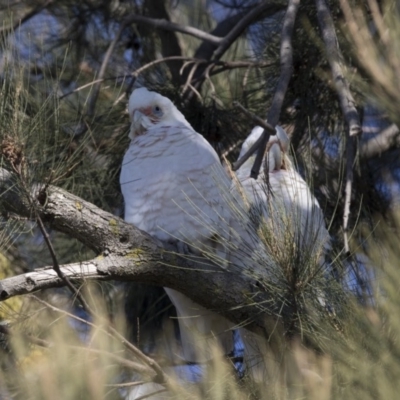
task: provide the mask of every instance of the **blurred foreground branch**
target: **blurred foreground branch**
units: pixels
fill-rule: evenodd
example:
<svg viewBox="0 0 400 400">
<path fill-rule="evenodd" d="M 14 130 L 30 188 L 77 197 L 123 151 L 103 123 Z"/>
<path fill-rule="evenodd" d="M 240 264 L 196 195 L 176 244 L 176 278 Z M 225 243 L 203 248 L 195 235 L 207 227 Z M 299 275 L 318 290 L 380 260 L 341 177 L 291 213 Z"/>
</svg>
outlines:
<svg viewBox="0 0 400 400">
<path fill-rule="evenodd" d="M 360 156 L 364 158 L 371 158 L 379 155 L 390 149 L 394 146 L 399 146 L 400 138 L 400 130 L 396 124 L 391 124 L 390 126 L 380 132 L 380 133 L 366 141 L 363 142 L 360 147 Z"/>
</svg>

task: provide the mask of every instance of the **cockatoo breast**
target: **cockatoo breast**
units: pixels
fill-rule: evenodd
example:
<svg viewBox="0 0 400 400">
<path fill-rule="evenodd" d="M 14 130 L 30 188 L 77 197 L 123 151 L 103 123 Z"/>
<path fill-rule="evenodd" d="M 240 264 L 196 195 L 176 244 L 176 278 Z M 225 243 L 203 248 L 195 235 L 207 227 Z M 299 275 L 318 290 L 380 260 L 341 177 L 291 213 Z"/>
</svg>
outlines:
<svg viewBox="0 0 400 400">
<path fill-rule="evenodd" d="M 121 173 L 121 187 L 125 202 L 125 220 L 161 240 L 175 241 L 180 240 L 192 241 L 202 237 L 212 237 L 212 231 L 224 214 L 221 190 L 229 188 L 229 182 L 215 152 L 203 137 L 180 122 L 175 122 L 174 126 L 161 126 L 157 124 L 150 128 L 142 135 L 134 137 L 124 158 Z"/>
</svg>

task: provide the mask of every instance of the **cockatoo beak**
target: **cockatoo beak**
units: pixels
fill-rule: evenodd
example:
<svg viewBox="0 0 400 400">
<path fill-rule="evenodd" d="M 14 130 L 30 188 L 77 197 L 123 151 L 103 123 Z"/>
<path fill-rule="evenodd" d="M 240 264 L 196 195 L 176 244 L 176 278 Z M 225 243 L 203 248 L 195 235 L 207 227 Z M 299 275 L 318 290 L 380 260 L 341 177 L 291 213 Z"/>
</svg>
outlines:
<svg viewBox="0 0 400 400">
<path fill-rule="evenodd" d="M 145 114 L 140 111 L 142 110 L 137 109 L 133 111 L 131 117 L 131 125 L 129 137 L 133 139 L 137 136 L 142 135 L 146 130 L 145 124 L 144 122 Z"/>
</svg>

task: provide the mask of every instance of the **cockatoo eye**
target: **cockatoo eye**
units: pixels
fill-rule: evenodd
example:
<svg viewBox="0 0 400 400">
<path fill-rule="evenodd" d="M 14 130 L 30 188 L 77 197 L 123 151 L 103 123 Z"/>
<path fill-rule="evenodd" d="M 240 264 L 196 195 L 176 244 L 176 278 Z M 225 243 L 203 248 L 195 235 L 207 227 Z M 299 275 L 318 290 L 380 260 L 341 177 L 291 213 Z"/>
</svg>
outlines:
<svg viewBox="0 0 400 400">
<path fill-rule="evenodd" d="M 157 117 L 161 117 L 163 114 L 163 112 L 160 106 L 156 105 L 154 107 L 153 105 L 153 110 L 152 110 L 155 116 L 156 115 Z"/>
</svg>

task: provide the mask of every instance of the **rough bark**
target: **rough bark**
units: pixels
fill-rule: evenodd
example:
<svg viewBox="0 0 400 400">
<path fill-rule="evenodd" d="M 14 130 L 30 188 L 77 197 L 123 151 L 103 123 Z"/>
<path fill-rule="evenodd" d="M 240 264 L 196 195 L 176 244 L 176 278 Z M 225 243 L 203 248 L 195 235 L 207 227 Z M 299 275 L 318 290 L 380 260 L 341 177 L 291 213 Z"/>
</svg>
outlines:
<svg viewBox="0 0 400 400">
<path fill-rule="evenodd" d="M 252 321 L 248 328 L 255 329 L 272 321 L 269 316 L 285 314 L 285 308 L 273 301 L 270 294 L 261 290 L 256 280 L 248 277 L 236 270 L 235 273 L 222 269 L 205 259 L 187 255 L 179 255 L 175 246 L 157 241 L 144 232 L 88 202 L 59 188 L 37 185 L 32 187 L 31 198 L 36 199 L 37 212 L 50 228 L 65 233 L 78 240 L 99 254 L 95 259 L 85 262 L 61 266 L 62 272 L 72 281 L 83 281 L 87 279 L 134 281 L 170 287 L 183 293 L 196 302 L 209 309 L 217 311 L 234 322 Z M 59 287 L 65 284 L 51 267 L 0 280 L 0 300 L 53 287 Z M 0 179 L 1 207 L 3 212 L 14 213 L 34 220 L 34 215 L 28 201 L 24 201 L 25 195 L 19 190 L 13 175 L 4 169 L 0 169 Z"/>
</svg>

